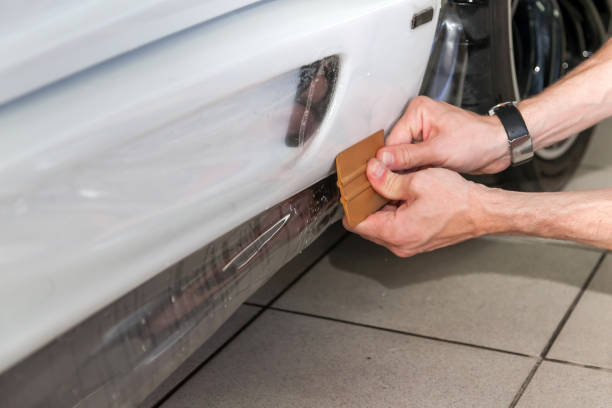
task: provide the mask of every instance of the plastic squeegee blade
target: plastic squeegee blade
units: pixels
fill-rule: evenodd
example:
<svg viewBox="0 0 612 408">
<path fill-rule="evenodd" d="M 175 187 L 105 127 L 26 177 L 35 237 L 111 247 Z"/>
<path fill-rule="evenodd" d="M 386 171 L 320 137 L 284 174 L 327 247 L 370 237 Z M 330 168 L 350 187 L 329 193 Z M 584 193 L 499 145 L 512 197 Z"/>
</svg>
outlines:
<svg viewBox="0 0 612 408">
<path fill-rule="evenodd" d="M 380 130 L 369 137 L 343 151 L 336 156 L 336 167 L 338 179 L 338 185 L 341 195 L 341 201 L 349 224 L 352 228 L 364 220 L 371 214 L 377 211 L 389 201 L 375 192 L 367 178 L 366 171 L 368 160 L 376 156 L 378 149 L 384 146 L 384 131 Z"/>
</svg>

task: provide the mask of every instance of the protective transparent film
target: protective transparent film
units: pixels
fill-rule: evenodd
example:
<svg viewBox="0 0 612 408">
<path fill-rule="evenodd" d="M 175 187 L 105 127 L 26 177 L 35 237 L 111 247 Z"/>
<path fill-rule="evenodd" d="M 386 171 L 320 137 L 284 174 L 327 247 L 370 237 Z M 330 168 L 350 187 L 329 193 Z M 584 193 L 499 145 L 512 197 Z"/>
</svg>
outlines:
<svg viewBox="0 0 612 408">
<path fill-rule="evenodd" d="M 0 188 L 0 270 L 5 271 L 0 294 L 13 307 L 0 310 L 0 325 L 4 333 L 0 355 L 0 371 L 64 331 L 165 267 L 273 205 L 279 203 L 308 186 L 291 182 L 298 174 L 296 167 L 326 113 L 338 73 L 338 57 L 328 57 L 205 104 L 171 109 L 174 103 L 185 104 L 181 101 L 163 100 L 168 110 L 140 120 L 124 120 L 113 131 L 101 130 L 99 135 L 83 134 L 79 139 L 36 145 L 37 151 L 20 154 L 19 132 L 33 132 L 41 124 L 19 121 L 18 113 L 40 103 L 35 95 L 20 102 L 23 106 L 0 108 L 16 125 L 12 157 L 24 157 L 15 167 L 0 174 L 3 182 Z M 330 174 L 328 165 L 320 176 L 311 178 L 310 184 Z M 137 132 L 132 125 L 137 122 L 148 127 Z M 155 122 L 162 113 L 167 116 L 158 127 Z"/>
<path fill-rule="evenodd" d="M 44 396 L 63 405 L 87 401 L 128 405 L 145 395 L 177 362 L 163 359 L 165 349 L 177 360 L 190 353 L 190 344 L 177 339 L 199 328 L 198 341 L 211 334 L 248 293 L 309 240 L 285 240 L 279 249 L 270 250 L 286 231 L 303 230 L 306 237 L 318 234 L 318 217 L 305 218 L 296 203 L 264 222 L 255 219 L 331 174 L 335 155 L 373 132 L 392 125 L 409 99 L 418 93 L 435 29 L 433 22 L 411 29 L 413 15 L 433 7 L 437 18 L 438 0 L 374 0 L 313 2 L 305 0 L 258 3 L 137 48 L 0 106 L 4 135 L 0 143 L 0 267 L 3 272 L 0 296 L 9 307 L 0 308 L 0 368 L 2 389 L 19 403 L 42 403 Z M 199 273 L 185 277 L 177 262 L 207 244 L 212 252 L 201 254 Z M 337 203 L 337 192 L 309 199 L 309 205 L 323 216 Z M 214 276 L 210 289 L 200 283 L 186 302 L 211 306 L 200 313 L 176 300 L 193 286 Z M 144 294 L 137 289 L 164 270 L 165 281 Z M 235 241 L 216 241 L 232 230 Z M 234 229 L 248 221 L 256 223 L 242 231 Z M 95 313 L 103 324 L 86 323 Z M 174 292 L 175 306 L 163 305 Z M 127 292 L 122 304 L 112 305 Z M 242 272 L 253 266 L 258 273 Z M 209 259 L 223 254 L 218 262 Z M 44 349 L 48 354 L 31 354 Z"/>
<path fill-rule="evenodd" d="M 39 167 L 49 167 L 35 182 L 3 186 L 4 194 L 0 195 L 0 218 L 3 228 L 0 238 L 0 268 L 18 268 L 31 263 L 32 259 L 55 259 L 59 254 L 66 253 L 70 256 L 88 251 L 109 240 L 140 228 L 149 220 L 182 207 L 187 211 L 196 211 L 189 206 L 195 201 L 203 202 L 198 210 L 204 217 L 219 218 L 232 206 L 243 206 L 264 184 L 272 187 L 281 183 L 304 150 L 305 144 L 317 130 L 326 112 L 338 72 L 338 57 L 331 57 L 293 71 L 203 107 L 196 107 L 187 115 L 178 118 L 120 145 L 108 146 L 78 161 L 56 167 L 83 146 L 73 143 L 54 146 L 40 155 Z"/>
<path fill-rule="evenodd" d="M 279 268 L 314 241 L 327 227 L 338 220 L 342 213 L 338 205 L 339 195 L 335 183 L 335 176 L 331 176 L 238 227 L 164 271 L 83 322 L 0 376 L 0 393 L 6 406 L 133 406 L 138 404 L 203 343 L 239 306 Z"/>
</svg>

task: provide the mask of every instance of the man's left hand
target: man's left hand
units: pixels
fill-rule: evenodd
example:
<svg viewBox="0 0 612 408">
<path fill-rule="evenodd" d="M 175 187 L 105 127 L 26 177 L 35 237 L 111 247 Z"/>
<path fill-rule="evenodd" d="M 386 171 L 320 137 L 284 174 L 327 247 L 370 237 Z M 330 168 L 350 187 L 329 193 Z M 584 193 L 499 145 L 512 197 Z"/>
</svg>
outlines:
<svg viewBox="0 0 612 408">
<path fill-rule="evenodd" d="M 391 171 L 375 158 L 368 163 L 367 176 L 374 189 L 383 196 L 393 201 L 393 205 L 388 205 L 353 228 L 349 228 L 345 217 L 344 224 L 347 229 L 367 239 L 384 246 L 400 257 L 408 257 L 463 241 L 483 234 L 484 232 L 479 224 L 479 201 L 478 196 L 487 188 L 466 180 L 456 172 L 440 168 L 431 168 L 406 174 L 398 174 Z"/>
</svg>

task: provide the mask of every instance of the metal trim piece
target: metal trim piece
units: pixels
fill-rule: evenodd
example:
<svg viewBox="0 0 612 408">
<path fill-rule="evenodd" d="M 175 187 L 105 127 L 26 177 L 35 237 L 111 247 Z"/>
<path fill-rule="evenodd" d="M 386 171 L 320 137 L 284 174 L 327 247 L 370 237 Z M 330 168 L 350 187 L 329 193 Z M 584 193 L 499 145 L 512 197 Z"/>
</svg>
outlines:
<svg viewBox="0 0 612 408">
<path fill-rule="evenodd" d="M 420 26 L 421 26 L 432 21 L 434 16 L 434 11 L 433 7 L 428 7 L 430 8 L 425 9 L 414 14 L 412 19 L 411 26 L 413 30 Z"/>
</svg>

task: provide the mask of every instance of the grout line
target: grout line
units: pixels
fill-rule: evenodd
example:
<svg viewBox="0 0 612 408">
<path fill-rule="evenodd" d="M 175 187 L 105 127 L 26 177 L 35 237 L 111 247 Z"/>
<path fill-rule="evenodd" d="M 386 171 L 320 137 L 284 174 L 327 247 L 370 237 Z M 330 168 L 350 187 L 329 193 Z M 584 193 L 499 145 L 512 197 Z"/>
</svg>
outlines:
<svg viewBox="0 0 612 408">
<path fill-rule="evenodd" d="M 243 325 L 206 359 L 195 367 L 192 371 L 173 387 L 159 400 L 153 405 L 154 408 L 158 408 L 163 404 L 177 391 L 193 377 L 196 373 L 225 348 L 248 327 L 267 309 L 261 307 L 260 310 Z"/>
<path fill-rule="evenodd" d="M 589 286 L 593 279 L 603 262 L 608 252 L 601 253 L 601 255 L 583 285 L 556 328 L 548 342 L 544 348 L 540 356 L 542 358 L 546 358 L 550 350 L 579 302 Z"/>
<path fill-rule="evenodd" d="M 506 354 L 534 359 L 539 357 L 518 352 L 475 344 L 454 340 L 447 339 L 405 331 L 383 327 L 361 323 L 335 318 L 281 308 L 270 306 L 269 310 L 319 319 L 370 329 L 404 335 L 439 342 L 490 351 Z"/>
<path fill-rule="evenodd" d="M 324 257 L 339 245 L 349 234 L 345 234 L 329 247 L 330 248 L 318 257 L 288 285 L 265 305 L 245 301 L 246 305 L 261 308 L 258 312 L 253 316 L 206 359 L 162 397 L 153 407 L 158 408 L 210 361 L 222 351 L 267 310 L 271 310 L 325 320 L 372 329 L 440 342 L 496 352 L 522 357 L 538 359 L 511 403 L 510 408 L 514 408 L 524 393 L 543 360 L 563 364 L 611 372 L 612 370 L 594 366 L 590 366 L 553 359 L 545 358 L 549 351 L 576 306 L 602 264 L 607 252 L 603 253 L 568 310 L 539 357 L 517 352 L 431 336 L 388 328 L 348 321 L 340 319 L 274 307 L 272 305 L 298 282 L 304 276 Z"/>
<path fill-rule="evenodd" d="M 301 273 L 278 294 L 264 306 L 245 302 L 244 304 L 260 308 L 261 309 L 243 325 L 206 359 L 195 367 L 191 372 L 173 387 L 158 401 L 152 406 L 155 408 L 159 408 L 164 403 L 196 374 L 200 370 L 222 351 L 256 320 L 277 300 L 302 278 L 307 273 L 325 256 L 339 245 L 349 234 L 343 234 L 340 238 L 318 257 Z"/>
<path fill-rule="evenodd" d="M 608 372 L 608 373 L 612 373 L 612 369 L 603 367 L 578 363 L 562 360 L 557 359 L 545 358 L 544 361 L 560 364 L 583 368 L 592 370 Z"/>
<path fill-rule="evenodd" d="M 547 359 L 547 355 L 566 324 L 577 305 L 586 291 L 607 255 L 607 252 L 603 252 L 578 293 L 569 307 L 542 351 L 536 363 L 516 394 L 509 407 L 510 408 L 515 408 L 534 376 L 541 364 L 543 360 Z"/>
<path fill-rule="evenodd" d="M 267 305 L 253 302 L 247 302 L 249 301 L 243 303 L 243 305 L 258 307 L 264 308 L 268 306 Z"/>
<path fill-rule="evenodd" d="M 515 408 L 534 376 L 540 366 L 542 362 L 542 358 L 540 357 L 533 367 L 528 375 L 522 384 L 511 403 L 510 402 L 509 408 Z"/>
</svg>

